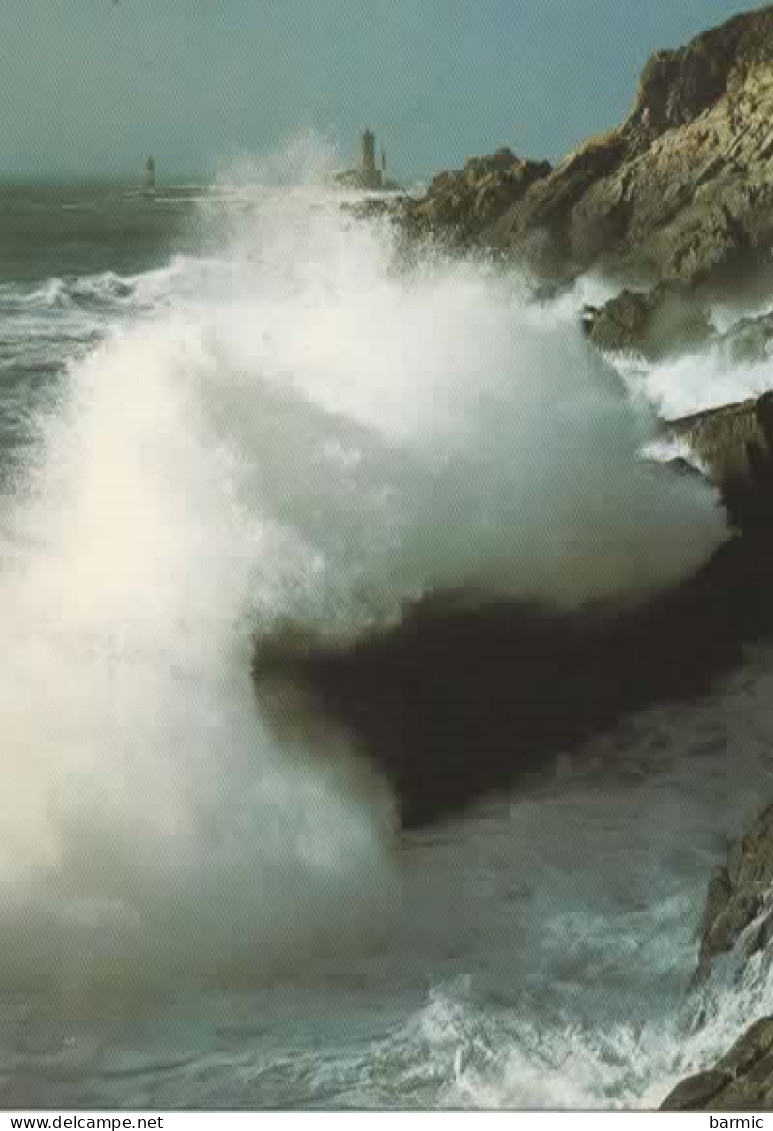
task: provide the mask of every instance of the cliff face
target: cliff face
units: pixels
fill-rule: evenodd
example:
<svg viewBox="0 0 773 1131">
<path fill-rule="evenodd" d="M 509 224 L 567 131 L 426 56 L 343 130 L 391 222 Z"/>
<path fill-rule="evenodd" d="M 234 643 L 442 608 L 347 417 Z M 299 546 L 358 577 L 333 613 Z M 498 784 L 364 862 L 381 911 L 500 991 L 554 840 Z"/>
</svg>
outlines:
<svg viewBox="0 0 773 1131">
<path fill-rule="evenodd" d="M 719 955 L 730 951 L 743 939 L 744 951 L 747 956 L 768 948 L 773 940 L 773 909 L 770 904 L 773 893 L 773 806 L 769 806 L 748 831 L 730 846 L 725 864 L 716 869 L 711 879 L 700 932 L 699 962 L 703 971 Z"/>
<path fill-rule="evenodd" d="M 729 846 L 725 863 L 716 869 L 711 879 L 699 935 L 699 975 L 706 974 L 711 963 L 721 955 L 734 951 L 742 964 L 763 952 L 763 961 L 769 963 L 773 936 L 773 807 L 768 806 L 745 833 Z M 715 1066 L 683 1081 L 669 1094 L 662 1106 L 667 1110 L 770 1110 L 773 1105 L 773 1018 L 768 1017 L 755 1022 Z"/>
<path fill-rule="evenodd" d="M 595 179 L 562 218 L 554 237 L 559 254 L 584 269 L 600 261 L 614 271 L 694 284 L 768 254 L 773 239 L 773 67 L 768 62 L 746 67 L 740 63 L 730 73 L 731 83 L 715 101 L 699 112 L 703 99 L 687 104 L 680 84 L 665 85 L 654 99 L 650 85 L 622 134 L 628 142 L 626 157 L 609 173 Z M 661 122 L 669 114 L 683 117 L 691 112 L 695 115 L 683 124 L 647 133 L 646 122 Z M 504 217 L 500 234 L 518 243 L 521 216 Z M 540 223 L 540 203 L 536 200 L 527 224 Z"/>
<path fill-rule="evenodd" d="M 634 107 L 627 124 L 629 128 L 641 127 L 645 130 L 656 133 L 687 124 L 713 105 L 739 82 L 739 71 L 746 67 L 773 62 L 773 8 L 768 7 L 755 12 L 737 16 L 720 27 L 703 33 L 682 49 L 656 52 L 647 63 L 641 77 Z"/>
<path fill-rule="evenodd" d="M 682 49 L 655 53 L 644 68 L 631 114 L 619 127 L 584 144 L 551 170 L 549 166 L 517 161 L 517 174 L 489 167 L 470 162 L 464 171 L 437 177 L 425 199 L 406 205 L 405 220 L 409 230 L 459 237 L 523 255 L 541 270 L 563 274 L 599 267 L 627 278 L 693 283 L 716 277 L 768 256 L 773 244 L 773 6 L 737 18 L 700 36 Z"/>
</svg>

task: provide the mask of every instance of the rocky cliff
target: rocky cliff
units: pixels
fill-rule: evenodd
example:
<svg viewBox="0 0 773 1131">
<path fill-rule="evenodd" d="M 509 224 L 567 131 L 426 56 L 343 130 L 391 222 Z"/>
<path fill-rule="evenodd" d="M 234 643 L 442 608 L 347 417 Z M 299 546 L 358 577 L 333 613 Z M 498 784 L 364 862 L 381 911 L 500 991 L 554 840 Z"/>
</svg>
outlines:
<svg viewBox="0 0 773 1131">
<path fill-rule="evenodd" d="M 695 284 L 701 281 L 720 281 L 751 264 L 766 262 L 773 244 L 773 6 L 735 18 L 679 49 L 655 53 L 644 68 L 630 115 L 619 127 L 590 140 L 551 169 L 546 163 L 527 162 L 503 150 L 492 158 L 468 162 L 464 170 L 437 176 L 425 198 L 404 205 L 404 222 L 409 232 L 480 244 L 520 255 L 542 271 L 564 275 L 597 267 L 625 278 Z"/>
<path fill-rule="evenodd" d="M 721 492 L 731 524 L 740 532 L 697 576 L 640 610 L 566 621 L 538 609 L 495 609 L 486 617 L 449 608 L 419 610 L 389 633 L 335 654 L 314 646 L 255 657 L 255 681 L 277 672 L 309 688 L 314 699 L 356 733 L 398 791 L 407 825 L 431 820 L 527 770 L 522 751 L 548 767 L 553 756 L 646 703 L 709 689 L 714 679 L 739 664 L 747 644 L 773 637 L 769 579 L 773 562 L 773 393 L 668 423 L 669 431 L 683 439 Z M 710 326 L 710 300 L 729 285 L 773 281 L 773 5 L 735 18 L 675 50 L 656 52 L 644 68 L 630 113 L 622 124 L 588 141 L 553 167 L 502 150 L 435 177 L 425 197 L 400 204 L 400 219 L 408 238 L 495 251 L 560 280 L 594 269 L 629 284 L 610 303 L 585 312 L 587 336 L 603 350 L 632 349 L 655 355 L 711 342 L 738 358 L 759 361 L 770 355 L 773 315 L 740 321 L 724 339 Z M 703 978 L 723 955 L 773 957 L 773 805 L 730 848 L 711 878 L 698 944 L 698 975 Z M 662 1104 L 668 1110 L 761 1110 L 773 1107 L 773 1017 L 755 1022 L 714 1067 L 681 1083 Z M 480 702 L 460 718 L 455 706 L 471 699 L 454 693 L 459 643 L 480 657 Z M 516 655 L 535 679 L 519 698 L 505 677 Z M 488 751 L 489 761 L 470 766 L 461 753 L 471 747 Z M 562 690 L 567 698 L 543 697 L 545 685 Z M 573 678 L 544 680 L 558 668 Z M 446 727 L 436 735 L 431 721 L 443 717 Z"/>
<path fill-rule="evenodd" d="M 773 938 L 773 806 L 768 806 L 749 829 L 729 845 L 725 861 L 715 869 L 710 881 L 699 937 L 699 963 L 697 973 L 700 980 L 719 957 L 733 952 L 741 966 L 762 952 L 763 961 L 770 961 Z M 670 1110 L 767 1110 L 773 1107 L 773 1017 L 756 1021 L 715 1066 L 683 1081 L 666 1098 L 662 1108 Z"/>
<path fill-rule="evenodd" d="M 758 818 L 750 829 L 730 845 L 725 862 L 716 869 L 711 878 L 699 939 L 699 964 L 703 973 L 717 955 L 731 951 L 741 941 L 748 956 L 768 947 L 773 939 L 773 806 L 769 806 Z"/>
</svg>

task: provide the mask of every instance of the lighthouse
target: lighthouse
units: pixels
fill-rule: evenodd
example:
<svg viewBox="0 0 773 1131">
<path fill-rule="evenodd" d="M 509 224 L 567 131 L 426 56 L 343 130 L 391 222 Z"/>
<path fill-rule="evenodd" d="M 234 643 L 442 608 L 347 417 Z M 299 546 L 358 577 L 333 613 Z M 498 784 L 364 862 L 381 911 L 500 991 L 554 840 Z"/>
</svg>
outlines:
<svg viewBox="0 0 773 1131">
<path fill-rule="evenodd" d="M 156 182 L 156 170 L 154 156 L 149 156 L 146 163 L 143 182 L 145 188 L 150 189 L 155 188 Z"/>
<path fill-rule="evenodd" d="M 377 166 L 376 151 L 376 140 L 374 132 L 369 128 L 365 128 L 359 137 L 359 166 L 334 174 L 334 182 L 340 185 L 361 190 L 399 192 L 399 186 L 386 178 L 386 151 L 381 149 L 381 168 Z"/>
<path fill-rule="evenodd" d="M 363 182 L 369 187 L 375 188 L 380 186 L 380 178 L 376 167 L 375 152 L 375 134 L 367 127 L 361 135 L 361 171 Z"/>
</svg>

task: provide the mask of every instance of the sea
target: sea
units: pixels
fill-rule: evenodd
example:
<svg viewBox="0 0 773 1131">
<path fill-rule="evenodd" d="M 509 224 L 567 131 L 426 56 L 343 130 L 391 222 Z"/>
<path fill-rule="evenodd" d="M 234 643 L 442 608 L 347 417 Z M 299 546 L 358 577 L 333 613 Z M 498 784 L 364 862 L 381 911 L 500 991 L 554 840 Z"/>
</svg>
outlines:
<svg viewBox="0 0 773 1131">
<path fill-rule="evenodd" d="M 638 597 L 694 572 L 728 534 L 712 489 L 693 477 L 653 475 L 643 454 L 664 418 L 759 392 L 773 382 L 769 361 L 737 362 L 717 345 L 657 363 L 603 358 L 581 336 L 579 311 L 614 290 L 604 279 L 585 278 L 550 296 L 521 270 L 479 256 L 405 255 L 387 218 L 355 214 L 324 188 L 217 182 L 206 186 L 2 186 L 0 199 L 0 1105 L 33 1109 L 654 1108 L 683 1076 L 712 1064 L 755 1018 L 773 1011 L 773 978 L 764 957 L 720 960 L 709 979 L 696 982 L 697 933 L 710 875 L 733 839 L 773 796 L 773 652 L 757 647 L 704 697 L 643 710 L 515 785 L 427 828 L 401 832 L 396 798 L 345 735 L 274 726 L 249 676 L 254 642 L 292 623 L 342 641 L 394 620 L 407 600 L 470 585 L 481 599 L 537 595 L 567 607 L 608 596 Z M 723 307 L 713 318 L 725 330 L 749 311 Z"/>
</svg>

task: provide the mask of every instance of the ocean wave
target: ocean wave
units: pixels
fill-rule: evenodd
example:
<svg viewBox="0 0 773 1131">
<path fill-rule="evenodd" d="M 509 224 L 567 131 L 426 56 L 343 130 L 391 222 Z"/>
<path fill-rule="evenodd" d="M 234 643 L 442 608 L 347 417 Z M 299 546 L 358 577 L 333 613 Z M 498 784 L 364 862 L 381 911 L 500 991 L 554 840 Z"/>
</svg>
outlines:
<svg viewBox="0 0 773 1131">
<path fill-rule="evenodd" d="M 157 308 L 179 303 L 185 294 L 201 296 L 203 282 L 219 264 L 187 256 L 177 256 L 163 267 L 134 275 L 121 276 L 112 270 L 92 275 L 57 277 L 33 284 L 0 283 L 0 311 L 6 315 L 38 315 L 48 317 L 57 313 L 81 310 L 119 318 L 133 312 L 147 314 Z M 227 262 L 222 266 L 228 270 Z"/>
<path fill-rule="evenodd" d="M 359 948 L 381 946 L 400 915 L 392 801 L 384 787 L 356 767 L 348 736 L 334 732 L 276 734 L 259 711 L 249 673 L 253 637 L 290 621 L 340 640 L 390 619 L 421 593 L 470 589 L 486 598 L 536 596 L 566 608 L 611 596 L 632 601 L 698 568 L 726 534 L 713 494 L 703 483 L 657 476 L 638 455 L 654 423 L 583 340 L 568 304 L 534 304 L 523 280 L 478 263 L 438 261 L 401 274 L 388 226 L 344 223 L 337 206 L 313 209 L 292 193 L 259 197 L 256 212 L 236 216 L 217 259 L 177 258 L 161 270 L 130 277 L 109 273 L 0 292 L 0 300 L 37 313 L 82 306 L 108 313 L 103 341 L 67 365 L 59 395 L 37 422 L 39 444 L 3 528 L 0 550 L 0 609 L 8 661 L 0 685 L 4 761 L 0 774 L 0 873 L 4 914 L 0 966 L 5 981 L 61 984 L 71 999 L 108 991 L 120 964 L 127 998 L 139 986 L 265 984 L 280 973 L 297 977 Z"/>
</svg>

